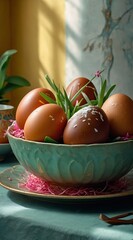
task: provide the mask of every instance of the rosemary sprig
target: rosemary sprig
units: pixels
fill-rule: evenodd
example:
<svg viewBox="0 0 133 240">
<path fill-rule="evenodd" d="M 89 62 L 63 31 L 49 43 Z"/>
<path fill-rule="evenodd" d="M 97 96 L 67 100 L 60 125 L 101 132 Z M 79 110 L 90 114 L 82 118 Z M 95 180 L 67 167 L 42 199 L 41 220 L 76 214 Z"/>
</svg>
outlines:
<svg viewBox="0 0 133 240">
<path fill-rule="evenodd" d="M 103 81 L 101 76 L 101 85 L 99 95 L 98 93 L 96 98 L 97 102 L 97 106 L 99 107 L 102 107 L 103 104 L 107 99 L 110 95 L 112 91 L 113 91 L 116 86 L 117 85 L 112 85 L 108 90 L 107 87 L 107 80 L 106 79 Z"/>
<path fill-rule="evenodd" d="M 54 100 L 46 94 L 42 92 L 40 92 L 40 94 L 47 102 L 52 103 L 56 103 L 56 101 Z"/>
<path fill-rule="evenodd" d="M 96 99 L 94 100 L 90 100 L 87 95 L 83 92 L 82 93 L 83 96 L 87 103 L 88 104 L 86 104 L 81 107 L 84 107 L 88 105 L 92 105 L 95 106 L 97 105 L 98 107 L 102 107 L 103 103 L 107 100 L 111 93 L 114 89 L 116 86 L 117 85 L 112 85 L 108 90 L 107 87 L 107 82 L 106 78 L 105 80 L 102 79 L 101 72 L 103 72 L 102 70 L 100 73 L 99 71 L 99 76 L 97 77 L 101 77 L 101 80 L 100 91 L 96 93 L 95 94 Z"/>
<path fill-rule="evenodd" d="M 67 116 L 67 120 L 68 119 L 77 111 L 81 108 L 80 103 L 82 100 L 75 105 L 77 106 L 73 106 L 72 102 L 78 97 L 81 92 L 82 94 L 84 89 L 89 83 L 90 82 L 97 76 L 95 76 L 90 80 L 81 88 L 79 90 L 73 97 L 71 100 L 69 98 L 64 88 L 62 93 L 62 91 L 61 91 L 59 87 L 57 87 L 57 86 L 53 80 L 52 81 L 48 75 L 46 75 L 45 78 L 46 80 L 54 91 L 55 93 L 56 101 L 55 101 L 49 97 L 44 94 L 45 93 L 40 93 L 42 97 L 50 103 L 55 103 L 62 107 L 65 112 Z M 88 106 L 88 103 L 87 104 Z"/>
<path fill-rule="evenodd" d="M 72 114 L 74 107 L 72 104 L 72 103 L 68 97 L 66 92 L 64 88 L 62 93 L 62 91 L 60 90 L 61 89 L 57 87 L 53 80 L 52 81 L 48 75 L 46 75 L 45 78 L 53 90 L 54 90 L 56 99 L 54 102 L 55 103 L 62 107 L 65 112 L 67 116 L 67 120 L 68 119 L 72 116 Z M 51 99 L 44 94 L 40 93 L 42 97 L 44 97 L 49 103 L 53 103 L 53 99 Z"/>
<path fill-rule="evenodd" d="M 56 100 L 54 100 L 45 94 L 41 92 L 40 95 L 45 98 L 44 99 L 50 103 L 55 103 L 62 107 L 67 116 L 67 119 L 71 118 L 72 115 L 80 109 L 85 107 L 89 105 L 97 106 L 102 107 L 103 104 L 107 99 L 111 93 L 114 89 L 116 85 L 112 85 L 108 90 L 107 87 L 107 79 L 103 80 L 101 74 L 104 70 L 100 71 L 97 71 L 97 72 L 91 80 L 90 80 L 81 88 L 79 90 L 72 98 L 71 101 L 69 98 L 64 88 L 62 92 L 58 86 L 57 88 L 57 86 L 53 80 L 52 81 L 48 75 L 44 76 L 46 80 L 54 91 L 55 93 Z M 101 84 L 99 93 L 95 93 L 96 95 L 96 99 L 94 100 L 90 100 L 88 96 L 83 92 L 84 88 L 94 79 L 97 77 L 101 77 Z M 74 107 L 72 103 L 77 97 L 78 97 L 81 92 L 86 101 L 86 104 L 80 106 L 81 101 L 80 103 L 79 101 Z M 82 99 L 80 100 L 82 101 Z"/>
</svg>

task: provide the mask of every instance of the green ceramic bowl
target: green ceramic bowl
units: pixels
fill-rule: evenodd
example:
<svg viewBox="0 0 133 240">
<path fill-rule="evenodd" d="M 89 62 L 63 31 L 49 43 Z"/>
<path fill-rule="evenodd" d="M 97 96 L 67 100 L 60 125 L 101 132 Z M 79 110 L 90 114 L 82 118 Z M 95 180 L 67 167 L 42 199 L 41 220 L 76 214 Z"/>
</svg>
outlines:
<svg viewBox="0 0 133 240">
<path fill-rule="evenodd" d="M 61 184 L 70 184 L 74 185 L 76 184 L 97 183 L 114 180 L 118 179 L 123 176 L 130 171 L 133 167 L 133 140 L 100 144 L 80 145 L 71 145 L 59 144 L 45 143 L 29 141 L 14 137 L 10 133 L 10 126 L 8 132 L 8 138 L 13 152 L 20 164 L 28 171 L 40 177 L 49 181 Z"/>
</svg>

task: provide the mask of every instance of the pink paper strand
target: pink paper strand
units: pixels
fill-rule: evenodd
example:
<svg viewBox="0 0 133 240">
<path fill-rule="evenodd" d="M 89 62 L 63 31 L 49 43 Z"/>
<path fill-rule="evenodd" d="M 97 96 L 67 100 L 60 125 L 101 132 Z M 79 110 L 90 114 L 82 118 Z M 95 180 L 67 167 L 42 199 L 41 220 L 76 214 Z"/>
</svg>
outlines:
<svg viewBox="0 0 133 240">
<path fill-rule="evenodd" d="M 34 192 L 42 194 L 59 195 L 76 196 L 92 196 L 99 195 L 112 194 L 124 191 L 127 187 L 127 183 L 125 178 L 124 177 L 112 183 L 107 183 L 96 186 L 71 186 L 69 187 L 57 185 L 54 184 L 41 179 L 32 174 L 29 173 L 27 178 L 25 182 L 19 184 L 20 188 L 24 188 L 32 192 Z"/>
<path fill-rule="evenodd" d="M 37 177 L 32 174 L 28 173 L 28 177 L 27 177 L 26 181 L 25 178 L 23 183 L 19 183 L 20 188 L 25 188 L 30 191 L 42 194 L 60 195 L 75 196 L 90 196 L 101 195 L 112 194 L 124 191 L 127 187 L 127 183 L 124 177 L 115 182 L 111 183 L 106 182 L 104 185 L 102 184 L 98 186 L 80 186 L 76 187 L 74 186 L 70 187 L 66 187 L 58 185 L 53 184 L 43 180 Z M 24 140 L 24 133 L 23 129 L 20 129 L 17 124 L 15 120 L 12 124 L 12 127 L 10 131 L 10 134 L 18 138 L 23 138 Z M 126 136 L 116 138 L 119 140 L 125 141 L 130 139 L 133 138 L 133 136 L 130 136 L 127 132 Z"/>
</svg>

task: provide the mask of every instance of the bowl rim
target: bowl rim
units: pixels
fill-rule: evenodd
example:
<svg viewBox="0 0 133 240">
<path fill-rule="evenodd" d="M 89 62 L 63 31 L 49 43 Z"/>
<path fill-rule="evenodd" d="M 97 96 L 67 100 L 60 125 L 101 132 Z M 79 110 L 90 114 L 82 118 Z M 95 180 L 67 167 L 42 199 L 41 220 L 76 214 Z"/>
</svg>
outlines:
<svg viewBox="0 0 133 240">
<path fill-rule="evenodd" d="M 106 145 L 107 146 L 118 145 L 123 144 L 127 144 L 131 142 L 133 142 L 133 139 L 125 140 L 122 141 L 122 140 L 115 141 L 103 143 L 99 143 L 87 144 L 74 144 L 68 145 L 70 144 L 56 143 L 51 143 L 43 142 L 35 141 L 27 140 L 23 138 L 19 138 L 14 136 L 10 133 L 10 127 L 12 126 L 10 126 L 7 131 L 7 136 L 8 136 L 16 140 L 24 142 L 28 142 L 28 143 L 40 145 L 53 146 L 63 147 L 72 148 L 85 147 L 83 148 L 88 147 L 98 147 L 102 146 L 102 147 Z"/>
</svg>

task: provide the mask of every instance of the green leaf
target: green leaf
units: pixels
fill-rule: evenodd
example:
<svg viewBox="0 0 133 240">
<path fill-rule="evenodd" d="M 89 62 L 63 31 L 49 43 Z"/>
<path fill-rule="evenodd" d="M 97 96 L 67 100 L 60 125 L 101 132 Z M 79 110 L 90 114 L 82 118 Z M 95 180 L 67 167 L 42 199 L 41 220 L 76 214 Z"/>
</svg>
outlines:
<svg viewBox="0 0 133 240">
<path fill-rule="evenodd" d="M 57 104 L 62 107 L 62 108 L 65 112 L 67 116 L 67 120 L 68 119 L 77 111 L 81 108 L 80 104 L 82 100 L 81 98 L 80 102 L 75 106 L 74 107 L 72 103 L 84 89 L 89 83 L 91 81 L 87 80 L 89 81 L 75 94 L 71 100 L 69 98 L 64 88 L 63 91 L 63 92 L 57 87 L 53 80 L 52 81 L 48 75 L 45 75 L 45 78 L 54 91 L 55 91 L 56 95 L 56 104 Z M 90 101 L 89 104 L 90 102 L 92 106 L 92 104 Z M 87 105 L 88 107 L 88 102 Z"/>
<path fill-rule="evenodd" d="M 3 70 L 1 70 L 0 73 L 0 89 L 2 89 L 2 87 L 3 87 L 6 76 L 6 72 Z"/>
<path fill-rule="evenodd" d="M 56 85 L 54 82 L 54 80 L 53 82 L 47 74 L 45 77 L 45 78 L 53 90 L 55 91 L 56 95 L 56 103 L 63 108 L 64 111 L 64 97 L 61 91 Z"/>
<path fill-rule="evenodd" d="M 57 143 L 55 144 L 59 143 L 52 138 L 48 136 L 46 136 L 44 140 L 44 142 L 49 143 Z"/>
<path fill-rule="evenodd" d="M 80 88 L 78 92 L 72 97 L 71 102 L 73 102 L 79 95 L 89 83 L 91 81 L 89 81 L 81 88 Z"/>
<path fill-rule="evenodd" d="M 64 95 L 64 101 L 65 111 L 67 115 L 67 119 L 69 119 L 71 116 L 71 112 L 73 111 L 74 107 L 71 102 L 69 98 L 68 97 L 67 93 L 66 93 L 65 89 L 63 89 Z"/>
<path fill-rule="evenodd" d="M 18 76 L 9 76 L 4 80 L 7 82 L 18 86 L 19 87 L 30 86 L 30 85 L 29 81 L 22 77 Z"/>
<path fill-rule="evenodd" d="M 89 98 L 86 94 L 87 93 L 81 92 L 81 94 L 82 94 L 84 99 L 85 99 L 87 103 L 91 104 L 91 100 Z"/>
<path fill-rule="evenodd" d="M 8 83 L 10 84 L 6 84 L 1 90 L 0 88 L 0 96 L 2 96 L 7 93 L 13 90 L 15 90 L 15 89 L 20 87 L 20 86 L 12 84 Z"/>
<path fill-rule="evenodd" d="M 96 98 L 95 100 L 91 100 L 91 105 L 95 106 L 98 105 L 98 100 Z"/>
<path fill-rule="evenodd" d="M 1 61 L 4 57 L 8 57 L 11 56 L 17 52 L 17 50 L 16 49 L 12 49 L 5 51 L 0 57 L 0 63 Z"/>
<path fill-rule="evenodd" d="M 77 112 L 80 108 L 83 108 L 81 106 L 77 105 L 75 105 L 72 112 L 71 111 L 71 116 L 69 117 L 73 116 L 73 114 Z"/>
<path fill-rule="evenodd" d="M 8 60 L 10 60 L 11 56 L 17 52 L 17 50 L 9 50 L 5 52 L 1 55 L 0 60 L 0 70 L 4 67 L 5 69 L 8 63 Z"/>
<path fill-rule="evenodd" d="M 24 86 L 17 84 L 8 83 L 0 89 L 0 96 L 2 96 L 7 93 L 18 88 L 23 87 L 24 87 Z"/>
<path fill-rule="evenodd" d="M 99 93 L 95 93 L 95 95 L 96 99 L 92 100 L 89 99 L 87 95 L 83 92 L 84 88 L 95 78 L 96 78 L 96 75 L 90 80 L 81 88 L 79 90 L 73 97 L 70 101 L 69 97 L 66 92 L 64 88 L 63 91 L 63 92 L 57 87 L 53 80 L 52 81 L 48 75 L 46 75 L 45 78 L 56 94 L 56 104 L 57 104 L 62 107 L 66 114 L 68 119 L 76 112 L 80 109 L 89 105 L 96 106 L 96 105 L 100 107 L 103 105 L 104 101 L 108 98 L 110 94 L 113 90 L 115 86 L 114 84 L 106 93 L 107 84 L 107 80 L 103 80 L 101 76 L 101 88 Z M 80 106 L 82 99 L 75 105 L 77 106 L 73 106 L 72 102 L 78 97 L 80 93 L 81 93 L 86 100 L 88 102 L 85 104 Z M 104 70 L 103 70 L 99 73 L 101 74 Z"/>
<path fill-rule="evenodd" d="M 59 88 L 57 92 L 56 91 L 57 101 L 58 106 L 59 104 L 64 110 L 64 97 L 61 91 L 60 90 Z"/>
<path fill-rule="evenodd" d="M 52 81 L 48 75 L 45 75 L 45 78 L 49 84 L 55 92 L 58 92 L 58 89 L 54 82 L 55 81 Z"/>
<path fill-rule="evenodd" d="M 109 89 L 104 97 L 104 102 L 107 100 L 111 93 L 114 89 L 116 86 L 117 85 L 112 85 Z"/>
<path fill-rule="evenodd" d="M 3 53 L 0 58 L 0 92 L 1 102 L 4 102 L 8 100 L 6 99 L 4 99 L 3 96 L 5 93 L 9 92 L 14 89 L 26 86 L 30 86 L 30 85 L 29 81 L 22 77 L 18 76 L 7 76 L 6 72 L 7 72 L 8 65 L 12 55 L 16 53 L 18 51 L 14 49 L 12 49 Z"/>
<path fill-rule="evenodd" d="M 9 92 L 14 89 L 14 84 L 12 87 L 12 84 L 8 84 L 4 86 L 0 89 L 0 97 L 3 97 L 3 95 Z"/>
<path fill-rule="evenodd" d="M 3 86 L 5 81 L 6 75 L 6 73 L 8 66 L 11 56 L 17 52 L 16 50 L 9 50 L 5 52 L 1 55 L 0 60 L 0 90 Z"/>
<path fill-rule="evenodd" d="M 99 96 L 98 97 L 98 106 L 101 107 L 103 103 L 104 96 L 106 89 L 107 82 L 105 79 L 102 83 L 102 84 Z"/>
<path fill-rule="evenodd" d="M 40 92 L 40 94 L 47 102 L 52 103 L 56 103 L 56 101 L 54 100 L 46 94 L 42 92 Z"/>
</svg>

